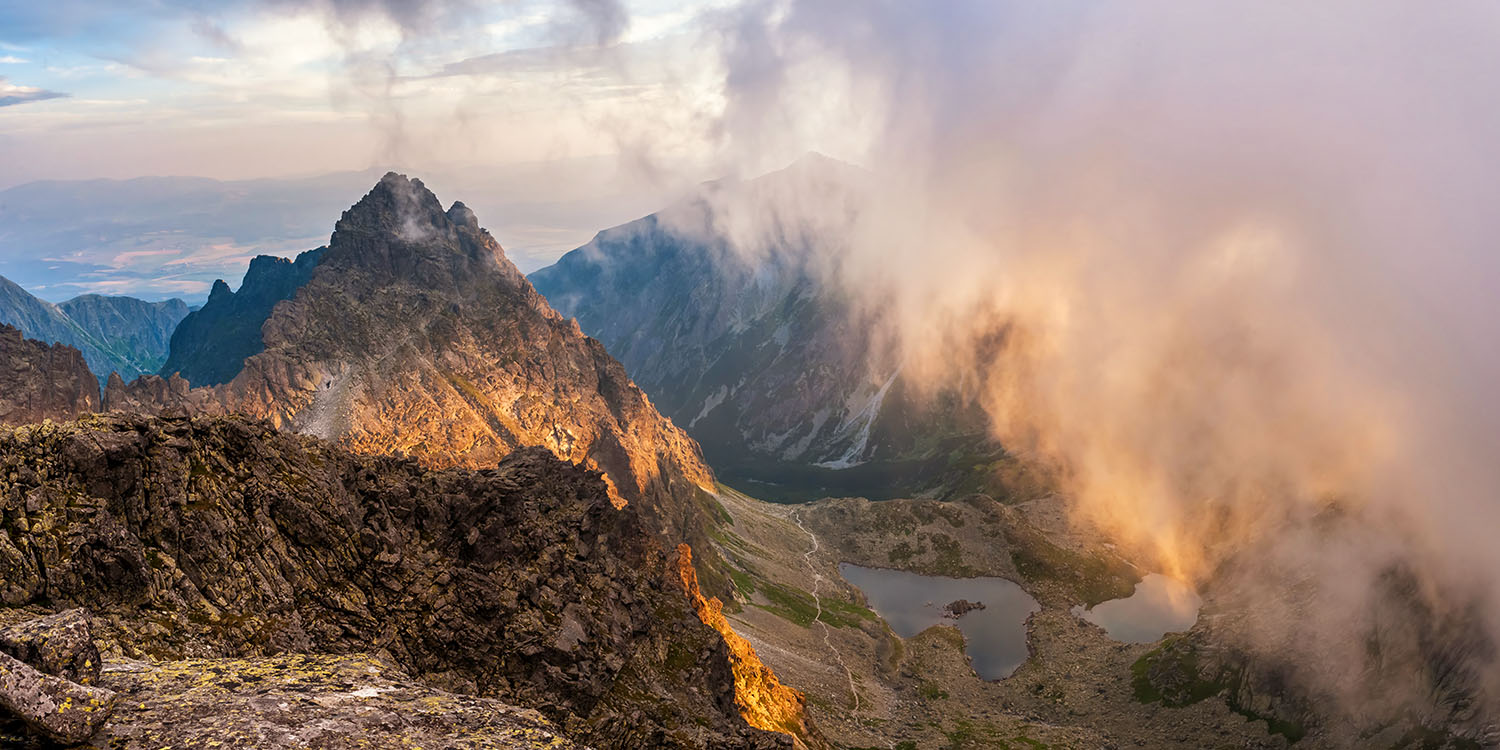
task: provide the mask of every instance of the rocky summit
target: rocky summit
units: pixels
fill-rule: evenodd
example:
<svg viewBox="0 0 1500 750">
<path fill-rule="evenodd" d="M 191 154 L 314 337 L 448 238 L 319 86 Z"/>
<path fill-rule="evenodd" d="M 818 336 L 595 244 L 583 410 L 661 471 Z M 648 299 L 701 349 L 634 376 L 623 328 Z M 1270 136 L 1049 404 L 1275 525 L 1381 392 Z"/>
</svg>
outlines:
<svg viewBox="0 0 1500 750">
<path fill-rule="evenodd" d="M 116 415 L 0 430 L 0 602 L 5 622 L 21 621 L 53 611 L 84 608 L 104 666 L 96 688 L 49 674 L 51 689 L 103 690 L 122 696 L 114 719 L 93 740 L 98 747 L 226 746 L 326 747 L 338 728 L 371 730 L 371 747 L 404 747 L 425 737 L 451 747 L 569 747 L 564 738 L 598 748 L 789 748 L 791 736 L 754 729 L 740 715 L 726 642 L 699 618 L 684 591 L 679 555 L 666 553 L 633 507 L 616 508 L 598 474 L 535 447 L 513 451 L 489 470 L 429 469 L 409 459 L 355 454 L 320 440 L 238 417 L 158 418 Z M 77 659 L 12 649 L 0 633 L 0 650 L 32 661 L 31 671 L 2 670 L 12 680 L 42 682 L 32 671 L 72 669 Z M 83 730 L 64 726 L 48 735 L 79 742 Z"/>
<path fill-rule="evenodd" d="M 278 303 L 261 327 L 263 351 L 244 360 L 242 369 L 227 384 L 199 389 L 149 376 L 106 392 L 105 408 L 163 413 L 243 413 L 338 442 L 359 453 L 408 455 L 431 467 L 486 467 L 524 445 L 544 447 L 560 458 L 602 471 L 620 502 L 643 502 L 655 526 L 696 543 L 713 478 L 694 442 L 659 413 L 602 346 L 552 310 L 461 202 L 446 210 L 420 181 L 390 173 L 341 218 L 309 281 L 288 300 Z"/>
<path fill-rule="evenodd" d="M 551 309 L 462 202 L 445 209 L 422 183 L 391 172 L 340 218 L 309 279 L 284 300 L 274 302 L 260 329 L 261 347 L 226 384 L 198 387 L 179 374 L 110 381 L 103 396 L 106 409 L 151 414 L 246 414 L 292 431 L 327 438 L 359 454 L 407 456 L 428 468 L 489 468 L 523 448 L 539 448 L 568 463 L 599 471 L 615 507 L 628 507 L 668 550 L 683 542 L 705 550 L 696 569 L 710 594 L 727 590 L 727 577 L 710 542 L 717 515 L 713 478 L 695 442 L 661 414 L 601 345 Z M 767 712 L 741 711 L 766 730 L 800 725 L 800 698 L 777 692 L 774 677 L 752 655 L 732 650 L 712 664 L 727 671 L 734 653 L 738 690 L 728 706 L 774 704 L 791 720 L 771 720 Z M 263 305 L 238 306 L 253 324 L 265 310 Z M 189 373 L 201 363 L 173 352 L 174 361 Z M 249 274 L 236 299 L 257 287 Z M 236 308 L 219 292 L 226 316 Z"/>
</svg>

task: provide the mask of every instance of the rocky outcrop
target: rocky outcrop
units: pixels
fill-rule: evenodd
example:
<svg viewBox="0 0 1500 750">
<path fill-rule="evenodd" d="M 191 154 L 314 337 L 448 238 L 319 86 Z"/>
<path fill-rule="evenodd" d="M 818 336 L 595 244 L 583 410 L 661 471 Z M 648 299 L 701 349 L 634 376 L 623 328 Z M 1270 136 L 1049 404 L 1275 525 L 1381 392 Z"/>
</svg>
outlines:
<svg viewBox="0 0 1500 750">
<path fill-rule="evenodd" d="M 112 373 L 103 390 L 102 405 L 105 411 L 119 411 L 142 414 L 157 414 L 180 416 L 205 409 L 209 405 L 208 394 L 203 392 L 193 393 L 189 382 L 176 373 L 167 378 L 155 375 L 144 375 L 128 384 L 116 373 Z"/>
<path fill-rule="evenodd" d="M 176 299 L 153 303 L 127 297 L 84 295 L 56 305 L 37 298 L 13 282 L 0 276 L 0 323 L 18 327 L 25 336 L 47 343 L 61 343 L 78 349 L 101 384 L 111 372 L 119 372 L 127 379 L 156 370 L 167 355 L 167 341 L 176 325 L 188 312 L 185 303 Z"/>
<path fill-rule="evenodd" d="M 979 601 L 971 601 L 961 598 L 948 603 L 943 608 L 944 616 L 953 619 L 957 619 L 971 612 L 986 609 L 987 605 Z"/>
<path fill-rule="evenodd" d="M 78 350 L 61 344 L 48 345 L 38 341 L 25 338 L 18 329 L 0 323 L 0 424 L 21 424 L 39 422 L 45 419 L 65 420 L 98 410 L 100 403 L 97 383 Z"/>
<path fill-rule="evenodd" d="M 408 459 L 351 455 L 322 441 L 239 418 L 160 419 L 116 415 L 0 431 L 0 603 L 9 606 L 88 607 L 108 662 L 122 659 L 259 658 L 276 654 L 381 652 L 428 685 L 536 708 L 572 737 L 595 747 L 772 748 L 791 739 L 750 728 L 737 712 L 730 656 L 722 638 L 700 622 L 637 507 L 615 508 L 598 476 L 538 448 L 516 450 L 490 470 L 429 470 Z"/>
<path fill-rule="evenodd" d="M 856 214 L 862 176 L 856 168 L 812 154 L 785 170 L 745 182 L 713 182 L 693 198 L 636 221 L 600 232 L 592 241 L 529 277 L 559 312 L 576 318 L 583 331 L 601 340 L 663 412 L 697 439 L 717 472 L 733 485 L 752 480 L 758 493 L 796 502 L 830 496 L 902 497 L 939 486 L 960 485 L 974 467 L 999 459 L 1002 451 L 988 439 L 983 411 L 949 393 L 937 399 L 919 394 L 902 378 L 898 355 L 880 336 L 880 318 L 851 304 L 835 277 L 853 228 L 839 219 Z M 806 205 L 837 209 L 808 214 Z"/>
<path fill-rule="evenodd" d="M 208 299 L 202 308 L 187 315 L 170 335 L 170 353 L 158 374 L 164 377 L 179 375 L 196 386 L 218 385 L 229 381 L 242 370 L 245 360 L 264 350 L 261 329 L 277 303 L 292 298 L 311 277 L 326 247 L 300 253 L 295 260 L 262 254 L 251 260 L 238 291 L 231 291 L 223 280 L 215 281 Z"/>
<path fill-rule="evenodd" d="M 114 707 L 116 697 L 112 691 L 80 685 L 66 679 L 46 674 L 7 654 L 0 652 L 0 716 L 20 721 L 33 733 L 47 740 L 59 743 L 74 744 L 88 740 L 95 735 L 108 719 Z"/>
<path fill-rule="evenodd" d="M 85 611 L 76 609 L 21 622 L 0 630 L 0 651 L 31 665 L 43 672 L 84 685 L 98 685 L 100 680 L 102 659 L 96 646 L 89 617 Z"/>
</svg>

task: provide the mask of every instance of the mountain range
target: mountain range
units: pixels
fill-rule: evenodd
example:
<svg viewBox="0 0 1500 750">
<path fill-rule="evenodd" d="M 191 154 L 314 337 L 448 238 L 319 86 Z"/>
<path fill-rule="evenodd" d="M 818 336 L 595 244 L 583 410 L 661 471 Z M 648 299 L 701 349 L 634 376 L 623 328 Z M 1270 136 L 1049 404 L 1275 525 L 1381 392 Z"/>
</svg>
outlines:
<svg viewBox="0 0 1500 750">
<path fill-rule="evenodd" d="M 78 349 L 101 384 L 114 372 L 127 379 L 157 371 L 166 360 L 170 339 L 177 326 L 189 313 L 187 304 L 178 298 L 153 303 L 124 296 L 82 295 L 57 304 L 44 301 L 4 277 L 0 277 L 0 322 L 19 328 L 27 337 L 50 343 L 60 343 Z"/>
</svg>

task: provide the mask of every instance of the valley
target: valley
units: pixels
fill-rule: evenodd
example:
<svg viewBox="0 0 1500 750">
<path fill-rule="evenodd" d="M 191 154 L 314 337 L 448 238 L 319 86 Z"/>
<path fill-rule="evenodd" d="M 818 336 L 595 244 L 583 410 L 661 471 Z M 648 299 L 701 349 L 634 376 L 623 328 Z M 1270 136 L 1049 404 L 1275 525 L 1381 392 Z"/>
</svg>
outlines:
<svg viewBox="0 0 1500 750">
<path fill-rule="evenodd" d="M 733 521 L 714 537 L 734 571 L 735 590 L 730 619 L 784 681 L 806 692 L 811 722 L 842 748 L 1065 748 L 1130 747 L 1203 748 L 1203 737 L 1216 737 L 1211 747 L 1285 748 L 1287 740 L 1214 699 L 1178 709 L 1140 702 L 1132 668 L 1152 645 L 1120 643 L 1070 612 L 1072 605 L 1130 595 L 1139 572 L 1085 535 L 1069 534 L 1063 547 L 1046 540 L 1039 530 L 1058 512 L 1056 497 L 1010 507 L 979 496 L 965 502 L 828 500 L 788 508 L 769 505 L 724 487 L 718 498 Z M 1027 658 L 1012 675 L 998 681 L 978 677 L 965 650 L 965 636 L 951 624 L 936 625 L 903 640 L 870 607 L 866 596 L 840 576 L 839 564 L 851 560 L 878 568 L 963 577 L 990 575 L 1016 580 L 1042 606 L 1024 620 Z"/>
</svg>

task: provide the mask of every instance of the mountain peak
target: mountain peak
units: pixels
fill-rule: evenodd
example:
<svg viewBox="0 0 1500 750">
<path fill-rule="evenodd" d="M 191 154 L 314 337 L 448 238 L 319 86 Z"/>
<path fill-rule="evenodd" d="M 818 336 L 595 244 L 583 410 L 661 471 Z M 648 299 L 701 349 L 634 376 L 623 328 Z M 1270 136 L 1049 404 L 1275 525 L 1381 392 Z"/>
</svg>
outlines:
<svg viewBox="0 0 1500 750">
<path fill-rule="evenodd" d="M 455 201 L 449 209 L 446 214 L 450 221 L 459 226 L 464 226 L 476 231 L 480 229 L 476 214 L 461 201 Z"/>
<path fill-rule="evenodd" d="M 362 199 L 344 213 L 334 231 L 357 230 L 394 234 L 409 241 L 424 239 L 430 231 L 446 229 L 450 223 L 438 199 L 421 181 L 395 172 L 387 172 Z"/>
</svg>

